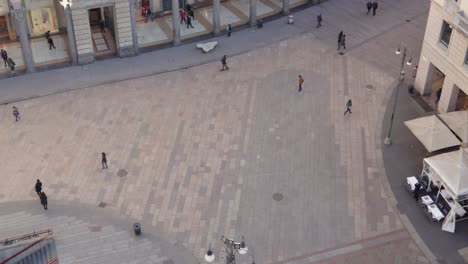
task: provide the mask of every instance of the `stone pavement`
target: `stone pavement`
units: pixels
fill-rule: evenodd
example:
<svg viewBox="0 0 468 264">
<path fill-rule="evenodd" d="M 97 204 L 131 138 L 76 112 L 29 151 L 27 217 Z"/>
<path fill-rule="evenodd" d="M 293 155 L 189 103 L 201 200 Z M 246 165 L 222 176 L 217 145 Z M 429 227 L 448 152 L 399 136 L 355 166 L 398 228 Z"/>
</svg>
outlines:
<svg viewBox="0 0 468 264">
<path fill-rule="evenodd" d="M 381 1 L 378 17 L 366 16 L 362 1 L 335 0 L 298 13 L 295 26 L 283 25 L 284 19 L 269 23 L 257 35 L 247 30 L 232 36 L 232 42 L 201 60 L 191 45 L 145 54 L 134 58 L 103 61 L 83 68 L 75 67 L 1 80 L 1 97 L 4 102 L 88 86 L 88 88 L 15 103 L 23 114 L 20 123 L 13 122 L 10 105 L 0 106 L 0 119 L 4 126 L 0 127 L 2 182 L 8 183 L 0 186 L 0 203 L 36 199 L 33 187 L 36 178 L 41 178 L 52 205 L 57 201 L 91 207 L 105 203 L 120 215 L 153 225 L 164 241 L 178 241 L 199 260 L 210 242 L 218 255 L 223 251 L 219 239 L 222 234 L 238 238 L 243 234 L 257 263 L 273 263 L 326 250 L 402 230 L 403 224 L 396 212 L 383 167 L 380 138 L 383 112 L 398 73 L 399 57 L 392 54 L 401 40 L 413 51 L 419 50 L 427 9 L 427 1 Z M 414 244 L 415 233 L 405 234 L 407 247 L 385 246 L 386 263 L 398 263 L 398 255 L 412 256 L 407 263 L 429 263 L 433 258 L 422 243 Z M 219 54 L 240 43 L 250 52 L 227 59 L 231 70 L 219 73 Z M 336 36 L 341 28 L 348 35 L 348 50 L 342 56 L 336 52 Z M 309 27 L 318 12 L 323 14 L 326 24 L 319 31 Z M 177 68 L 181 70 L 118 82 L 113 81 Z M 103 150 L 108 154 L 109 170 L 100 169 L 100 154 Z M 346 98 L 353 99 L 353 114 L 343 117 Z M 165 65 L 154 63 L 156 54 L 174 59 Z M 297 74 L 305 77 L 304 92 L 297 93 Z M 217 62 L 186 68 L 213 59 Z M 273 36 L 262 40 L 256 39 L 268 33 Z M 247 263 L 248 258 L 242 258 L 240 263 Z M 243 52 L 240 47 L 231 52 Z M 187 64 L 179 63 L 182 57 Z"/>
<path fill-rule="evenodd" d="M 0 205 L 0 233 L 3 239 L 47 229 L 53 229 L 53 235 L 60 259 L 60 263 L 146 263 L 157 263 L 161 264 L 176 263 L 192 263 L 196 261 L 190 254 L 184 255 L 182 246 L 166 243 L 157 236 L 157 232 L 146 225 L 142 225 L 142 234 L 137 237 L 133 234 L 132 223 L 127 221 L 108 208 L 91 208 L 68 203 L 62 204 L 54 202 L 46 212 L 40 205 L 38 201 L 29 201 L 25 202 L 5 203 Z M 162 256 L 161 251 L 165 252 L 168 256 Z"/>
</svg>

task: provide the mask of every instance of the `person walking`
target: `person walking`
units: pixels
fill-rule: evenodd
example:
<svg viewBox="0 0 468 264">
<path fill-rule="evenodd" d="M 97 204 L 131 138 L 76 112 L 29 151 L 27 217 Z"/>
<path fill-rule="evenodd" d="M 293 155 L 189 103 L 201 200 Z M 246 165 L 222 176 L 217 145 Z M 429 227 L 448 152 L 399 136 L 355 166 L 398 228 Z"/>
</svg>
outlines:
<svg viewBox="0 0 468 264">
<path fill-rule="evenodd" d="M 345 110 L 344 115 L 349 112 L 351 115 L 352 111 L 351 113 L 352 102 L 351 99 L 347 99 L 349 100 L 346 102 L 346 112 Z"/>
<path fill-rule="evenodd" d="M 14 73 L 15 69 L 15 65 L 16 65 L 12 58 L 10 57 L 8 57 L 7 61 L 8 65 L 10 68 L 12 73 Z"/>
<path fill-rule="evenodd" d="M 343 31 L 340 31 L 339 35 L 338 36 L 338 50 L 340 50 L 342 40 L 343 36 Z"/>
<path fill-rule="evenodd" d="M 372 5 L 373 12 L 373 16 L 377 15 L 376 14 L 376 11 L 378 7 L 378 5 L 377 1 L 374 1 Z"/>
<path fill-rule="evenodd" d="M 50 30 L 46 32 L 45 35 L 46 40 L 48 40 L 50 37 Z"/>
<path fill-rule="evenodd" d="M 103 20 L 101 18 L 99 21 L 99 25 L 101 32 L 101 33 L 105 33 L 105 24 Z"/>
<path fill-rule="evenodd" d="M 194 20 L 195 20 L 194 16 L 194 12 L 193 8 L 190 8 L 188 12 L 188 15 Z"/>
<path fill-rule="evenodd" d="M 180 19 L 180 24 L 182 24 L 182 22 L 186 22 L 184 23 L 187 24 L 186 15 L 186 13 L 182 8 L 179 13 L 180 13 L 181 21 Z"/>
<path fill-rule="evenodd" d="M 372 2 L 370 1 L 368 1 L 366 5 L 367 9 L 367 14 L 368 16 L 373 6 Z"/>
<path fill-rule="evenodd" d="M 304 81 L 303 77 L 300 75 L 298 77 L 298 85 L 299 87 L 298 92 L 301 92 L 302 90 L 302 85 Z"/>
<path fill-rule="evenodd" d="M 102 165 L 102 169 L 106 169 L 108 168 L 107 163 L 106 153 L 102 152 L 102 163 L 101 161 Z"/>
<path fill-rule="evenodd" d="M 56 48 L 53 41 L 52 37 L 50 37 L 48 38 L 49 50 L 56 49 Z"/>
<path fill-rule="evenodd" d="M 42 188 L 42 183 L 38 178 L 37 181 L 35 185 L 35 189 L 36 193 L 40 196 L 39 197 L 41 196 Z"/>
<path fill-rule="evenodd" d="M 317 28 L 321 27 L 321 26 L 322 20 L 323 22 L 322 16 L 320 13 L 317 17 Z"/>
<path fill-rule="evenodd" d="M 227 37 L 230 37 L 232 32 L 232 28 L 231 24 L 228 24 L 227 29 Z"/>
<path fill-rule="evenodd" d="M 343 47 L 345 50 L 346 48 L 346 35 L 343 34 L 342 38 L 341 39 L 341 45 L 340 43 L 341 47 Z"/>
<path fill-rule="evenodd" d="M 7 50 L 1 49 L 0 54 L 0 55 L 4 62 L 5 68 L 7 67 L 8 55 L 6 51 Z"/>
<path fill-rule="evenodd" d="M 194 28 L 191 22 L 191 20 L 192 20 L 190 16 L 187 16 L 186 20 L 187 22 L 187 27 L 188 29 L 190 25 L 191 28 Z"/>
<path fill-rule="evenodd" d="M 221 60 L 222 64 L 222 68 L 221 71 L 228 70 L 229 70 L 229 67 L 227 65 L 227 57 L 228 56 L 224 55 Z"/>
<path fill-rule="evenodd" d="M 15 106 L 13 106 L 13 114 L 15 118 L 15 119 L 17 123 L 20 119 L 20 114 L 18 108 Z"/>
<path fill-rule="evenodd" d="M 40 199 L 41 203 L 43 206 L 46 211 L 48 208 L 48 204 L 47 197 L 45 193 L 46 192 L 42 192 L 40 195 Z"/>
</svg>

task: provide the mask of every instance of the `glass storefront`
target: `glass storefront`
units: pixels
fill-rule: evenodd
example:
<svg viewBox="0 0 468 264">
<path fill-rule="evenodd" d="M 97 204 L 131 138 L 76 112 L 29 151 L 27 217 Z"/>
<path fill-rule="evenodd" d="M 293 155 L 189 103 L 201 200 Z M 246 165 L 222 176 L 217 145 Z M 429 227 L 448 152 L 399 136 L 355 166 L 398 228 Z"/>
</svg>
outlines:
<svg viewBox="0 0 468 264">
<path fill-rule="evenodd" d="M 60 31 L 59 29 L 56 16 L 56 12 L 53 0 L 24 0 L 25 5 L 28 18 L 29 30 L 32 37 L 42 35 L 49 31 L 52 33 Z"/>
<path fill-rule="evenodd" d="M 7 0 L 0 0 L 0 41 L 6 41 L 10 40 L 11 37 L 14 37 L 14 33 L 13 36 L 10 36 L 10 31 L 14 31 L 12 30 L 11 23 L 9 13 L 9 9 Z"/>
</svg>

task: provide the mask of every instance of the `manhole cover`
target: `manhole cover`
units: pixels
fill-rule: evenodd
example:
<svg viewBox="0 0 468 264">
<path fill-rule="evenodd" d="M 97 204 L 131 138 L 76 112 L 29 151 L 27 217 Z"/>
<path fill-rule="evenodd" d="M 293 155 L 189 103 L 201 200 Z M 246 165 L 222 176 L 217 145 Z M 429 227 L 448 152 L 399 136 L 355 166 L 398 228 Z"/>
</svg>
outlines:
<svg viewBox="0 0 468 264">
<path fill-rule="evenodd" d="M 127 175 L 128 173 L 126 170 L 122 169 L 118 171 L 117 174 L 119 177 L 123 177 Z"/>
<path fill-rule="evenodd" d="M 411 20 L 410 19 L 406 19 L 406 22 L 411 22 Z"/>
<path fill-rule="evenodd" d="M 102 208 L 106 207 L 107 205 L 107 203 L 103 202 L 101 202 L 98 206 Z"/>
<path fill-rule="evenodd" d="M 342 56 L 346 53 L 343 52 L 339 52 L 338 54 Z"/>
<path fill-rule="evenodd" d="M 281 201 L 283 199 L 283 195 L 280 193 L 274 193 L 273 195 L 273 199 L 276 201 Z"/>
<path fill-rule="evenodd" d="M 365 86 L 367 87 L 365 88 L 370 89 L 374 89 L 374 86 L 370 84 L 369 84 Z"/>
<path fill-rule="evenodd" d="M 89 230 L 92 232 L 100 232 L 102 230 L 102 226 L 89 226 Z"/>
</svg>

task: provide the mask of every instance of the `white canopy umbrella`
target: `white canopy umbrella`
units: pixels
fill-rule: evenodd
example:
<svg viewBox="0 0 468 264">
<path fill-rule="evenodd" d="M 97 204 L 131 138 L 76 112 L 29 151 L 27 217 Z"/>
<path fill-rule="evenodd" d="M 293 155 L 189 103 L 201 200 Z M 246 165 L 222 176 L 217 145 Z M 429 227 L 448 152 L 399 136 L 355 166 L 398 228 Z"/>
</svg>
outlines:
<svg viewBox="0 0 468 264">
<path fill-rule="evenodd" d="M 454 233 L 455 229 L 456 216 L 457 214 L 461 216 L 465 215 L 466 211 L 458 202 L 460 197 L 461 199 L 468 194 L 468 149 L 462 148 L 459 150 L 450 152 L 423 159 L 426 175 L 441 188 L 443 186 L 445 191 L 448 191 L 449 196 L 451 196 L 453 200 L 447 200 L 450 207 L 450 210 L 446 216 L 443 223 L 442 230 Z M 438 196 L 442 192 L 440 189 Z"/>
<path fill-rule="evenodd" d="M 424 159 L 424 162 L 428 164 L 432 172 L 429 176 L 431 180 L 436 182 L 439 181 L 451 194 L 455 198 L 461 195 L 468 194 L 468 149 L 463 149 L 429 157 Z"/>
<path fill-rule="evenodd" d="M 418 139 L 426 148 L 430 152 L 454 146 L 460 145 L 460 142 L 440 119 L 433 115 L 432 116 L 424 117 L 411 120 L 404 122 L 405 124 Z"/>
<path fill-rule="evenodd" d="M 468 143 L 468 111 L 457 111 L 453 112 L 450 112 L 438 115 L 448 126 L 451 129 L 461 138 L 464 143 Z"/>
</svg>

